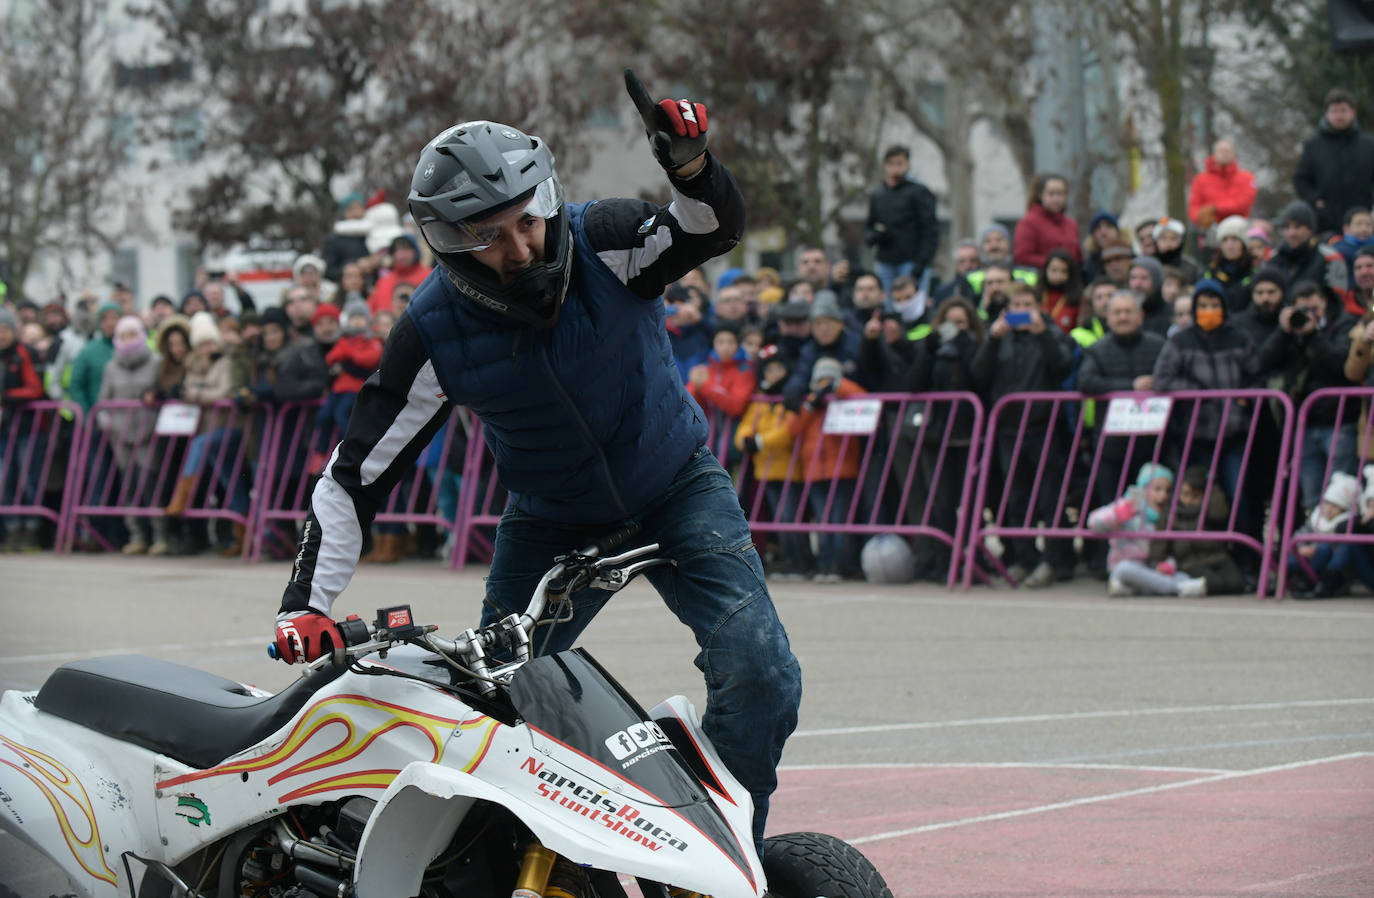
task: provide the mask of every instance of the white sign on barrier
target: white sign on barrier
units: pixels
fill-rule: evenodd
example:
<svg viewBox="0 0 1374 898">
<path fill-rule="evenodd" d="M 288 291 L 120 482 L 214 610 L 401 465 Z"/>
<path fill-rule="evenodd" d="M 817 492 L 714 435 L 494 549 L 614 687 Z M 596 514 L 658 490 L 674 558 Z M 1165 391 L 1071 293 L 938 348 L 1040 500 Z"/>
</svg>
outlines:
<svg viewBox="0 0 1374 898">
<path fill-rule="evenodd" d="M 1167 397 L 1150 397 L 1142 399 L 1119 397 L 1110 400 L 1103 426 L 1103 432 L 1107 435 L 1128 435 L 1159 434 L 1165 429 L 1173 400 Z"/>
<path fill-rule="evenodd" d="M 201 411 L 200 407 L 193 404 L 172 402 L 164 404 L 159 411 L 155 426 L 155 433 L 159 436 L 187 436 L 195 434 L 198 424 Z"/>
<path fill-rule="evenodd" d="M 882 401 L 878 399 L 834 400 L 828 405 L 821 432 L 828 435 L 859 434 L 871 435 L 876 431 L 882 408 Z"/>
</svg>

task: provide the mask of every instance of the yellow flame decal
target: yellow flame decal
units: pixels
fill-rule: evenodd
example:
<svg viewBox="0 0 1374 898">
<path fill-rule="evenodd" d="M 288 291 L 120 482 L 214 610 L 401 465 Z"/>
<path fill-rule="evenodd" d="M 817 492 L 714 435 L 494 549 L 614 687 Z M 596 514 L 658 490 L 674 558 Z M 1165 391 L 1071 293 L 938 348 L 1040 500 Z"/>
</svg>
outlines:
<svg viewBox="0 0 1374 898">
<path fill-rule="evenodd" d="M 69 849 L 82 868 L 93 877 L 117 886 L 116 874 L 105 863 L 99 829 L 91 802 L 83 786 L 71 770 L 47 754 L 28 748 L 0 735 L 0 742 L 28 764 L 21 765 L 0 757 L 0 762 L 14 769 L 32 781 L 49 802 Z M 76 806 L 83 835 L 79 834 L 68 812 L 68 807 L 54 791 Z"/>
<path fill-rule="evenodd" d="M 262 757 L 241 760 L 188 774 L 158 783 L 161 789 L 201 779 L 276 769 L 267 780 L 271 785 L 292 777 L 321 771 L 357 760 L 369 747 L 386 733 L 403 728 L 417 729 L 432 747 L 431 763 L 442 758 L 445 741 L 454 729 L 488 728 L 478 752 L 469 763 L 475 766 L 489 747 L 497 722 L 483 715 L 463 722 L 356 695 L 340 695 L 325 699 L 314 705 L 303 715 L 280 746 Z M 386 788 L 399 772 L 399 768 L 341 771 L 290 790 L 278 799 L 278 804 L 286 804 L 305 796 L 331 791 Z M 364 731 L 351 715 L 361 709 L 384 712 L 388 718 Z M 323 747 L 296 760 L 312 742 Z"/>
</svg>

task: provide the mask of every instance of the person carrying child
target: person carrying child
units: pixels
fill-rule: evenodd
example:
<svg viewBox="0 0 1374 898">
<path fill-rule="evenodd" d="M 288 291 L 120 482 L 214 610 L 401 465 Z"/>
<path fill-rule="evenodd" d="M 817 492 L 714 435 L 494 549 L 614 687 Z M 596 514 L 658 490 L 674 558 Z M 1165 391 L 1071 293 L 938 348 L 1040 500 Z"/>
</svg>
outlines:
<svg viewBox="0 0 1374 898">
<path fill-rule="evenodd" d="M 1166 560 L 1150 565 L 1151 541 L 1147 535 L 1135 536 L 1114 536 L 1110 539 L 1108 595 L 1112 597 L 1135 595 L 1172 595 L 1189 598 L 1205 595 L 1206 581 L 1180 572 L 1172 561 Z M 1168 513 L 1174 478 L 1172 471 L 1158 464 L 1146 463 L 1141 467 L 1135 482 L 1119 500 L 1093 511 L 1088 518 L 1089 527 L 1098 532 L 1130 532 L 1142 534 L 1156 530 Z"/>
</svg>

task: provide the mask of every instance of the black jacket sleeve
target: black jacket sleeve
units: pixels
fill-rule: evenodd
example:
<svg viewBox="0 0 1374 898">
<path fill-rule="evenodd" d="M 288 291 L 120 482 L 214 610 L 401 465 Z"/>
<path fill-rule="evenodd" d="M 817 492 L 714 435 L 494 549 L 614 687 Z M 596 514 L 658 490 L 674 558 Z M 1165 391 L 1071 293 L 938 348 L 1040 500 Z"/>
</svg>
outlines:
<svg viewBox="0 0 1374 898">
<path fill-rule="evenodd" d="M 584 233 L 598 256 L 635 294 L 648 300 L 659 296 L 667 285 L 698 265 L 733 248 L 742 237 L 745 221 L 744 200 L 729 170 L 708 154 L 706 165 L 693 177 L 685 180 L 669 176 L 672 198 L 667 207 L 632 199 L 599 200 L 588 207 L 583 218 Z"/>
<path fill-rule="evenodd" d="M 400 479 L 415 463 L 449 415 L 449 407 L 436 378 L 433 365 L 409 315 L 402 315 L 389 336 L 379 370 L 363 384 L 343 440 L 315 487 L 289 581 L 283 595 L 281 611 L 313 610 L 326 614 L 355 571 L 362 545 L 362 534 Z"/>
</svg>

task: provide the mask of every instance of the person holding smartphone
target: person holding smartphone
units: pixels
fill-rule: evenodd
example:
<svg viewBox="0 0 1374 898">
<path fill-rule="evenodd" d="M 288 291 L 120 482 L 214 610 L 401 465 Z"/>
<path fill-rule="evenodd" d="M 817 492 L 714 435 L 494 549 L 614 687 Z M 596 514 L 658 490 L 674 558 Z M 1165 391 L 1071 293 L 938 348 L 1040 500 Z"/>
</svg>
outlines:
<svg viewBox="0 0 1374 898">
<path fill-rule="evenodd" d="M 1036 289 L 1017 281 L 1011 286 L 1006 308 L 988 328 L 988 337 L 972 361 L 974 381 L 989 408 L 1000 398 L 1014 392 L 1059 390 L 1073 368 L 1074 356 L 1072 340 L 1049 322 L 1039 309 Z M 1049 402 L 1033 402 L 1025 419 L 1025 429 L 1017 452 L 1018 435 L 1023 417 L 1018 410 L 999 418 L 995 434 L 996 456 L 1007 494 L 1005 524 L 1024 527 L 1026 521 L 1052 523 L 1065 471 L 1051 462 L 1070 458 Z M 1012 580 L 1031 588 L 1044 588 L 1059 579 L 1071 579 L 1075 562 L 1071 540 L 1046 539 L 1043 556 L 1032 539 L 1014 538 L 1005 540 L 1006 552 L 1002 559 Z M 1036 474 L 1042 454 L 1048 459 L 1037 489 Z M 1030 508 L 1032 491 L 1036 493 L 1034 510 Z"/>
</svg>

